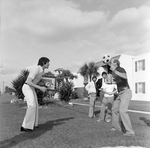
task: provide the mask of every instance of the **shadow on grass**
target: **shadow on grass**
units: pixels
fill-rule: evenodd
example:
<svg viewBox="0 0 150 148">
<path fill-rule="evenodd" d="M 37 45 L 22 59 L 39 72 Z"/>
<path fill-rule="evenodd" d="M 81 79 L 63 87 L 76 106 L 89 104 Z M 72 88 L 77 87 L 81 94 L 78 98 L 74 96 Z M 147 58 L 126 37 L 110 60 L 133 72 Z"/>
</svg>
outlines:
<svg viewBox="0 0 150 148">
<path fill-rule="evenodd" d="M 94 112 L 95 116 L 98 117 L 100 113 L 100 110 L 98 110 Z"/>
<path fill-rule="evenodd" d="M 53 130 L 51 129 L 55 126 L 58 126 L 65 123 L 65 121 L 70 120 L 75 118 L 71 117 L 68 117 L 70 118 L 63 118 L 55 120 L 49 121 L 43 124 L 40 124 L 38 129 L 37 129 L 32 132 L 23 132 L 18 135 L 17 135 L 13 137 L 0 142 L 0 148 L 9 148 L 15 146 L 20 143 L 29 139 L 33 139 L 38 137 L 42 135 L 46 132 L 50 130 Z"/>
<path fill-rule="evenodd" d="M 81 114 L 88 116 L 89 109 L 87 112 L 81 111 L 78 109 L 73 108 L 75 107 L 61 106 L 69 110 L 80 113 Z M 100 113 L 100 110 L 95 110 L 97 111 L 94 111 L 95 116 L 98 117 Z M 74 106 L 75 106 L 75 105 L 74 104 Z M 77 104 L 77 106 L 78 106 L 78 105 Z"/>
<path fill-rule="evenodd" d="M 143 121 L 146 125 L 150 126 L 150 120 L 149 120 L 144 117 L 140 117 L 139 119 Z"/>
</svg>

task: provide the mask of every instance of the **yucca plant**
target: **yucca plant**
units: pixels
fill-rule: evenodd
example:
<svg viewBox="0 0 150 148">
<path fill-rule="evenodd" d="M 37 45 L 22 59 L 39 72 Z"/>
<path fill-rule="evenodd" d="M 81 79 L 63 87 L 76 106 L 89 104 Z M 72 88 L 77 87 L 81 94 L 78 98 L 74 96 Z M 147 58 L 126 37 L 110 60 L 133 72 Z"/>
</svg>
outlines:
<svg viewBox="0 0 150 148">
<path fill-rule="evenodd" d="M 29 72 L 28 70 L 21 70 L 20 74 L 19 75 L 16 79 L 12 81 L 12 85 L 15 90 L 15 95 L 20 99 L 24 99 L 24 96 L 22 92 L 22 87 L 26 80 L 28 76 Z"/>
<path fill-rule="evenodd" d="M 62 101 L 69 102 L 71 98 L 72 97 L 70 97 L 73 92 L 73 90 L 74 84 L 71 82 L 67 82 L 63 81 L 60 86 L 58 90 L 58 91 L 60 95 L 60 100 Z"/>
<path fill-rule="evenodd" d="M 69 81 L 73 79 L 73 78 L 77 78 L 77 76 L 71 73 L 70 70 L 63 70 L 62 73 L 61 72 L 58 76 L 57 74 L 56 81 L 56 85 L 57 83 L 56 90 L 59 94 L 60 96 L 60 100 L 62 101 L 69 102 L 71 98 L 73 92 L 73 88 L 74 86 L 73 82 Z"/>
</svg>

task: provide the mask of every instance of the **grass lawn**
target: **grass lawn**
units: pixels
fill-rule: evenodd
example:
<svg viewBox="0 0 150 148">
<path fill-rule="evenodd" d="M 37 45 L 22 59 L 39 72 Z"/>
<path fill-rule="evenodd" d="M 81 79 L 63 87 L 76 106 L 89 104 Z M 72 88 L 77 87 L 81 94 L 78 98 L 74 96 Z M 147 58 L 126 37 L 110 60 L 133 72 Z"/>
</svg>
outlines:
<svg viewBox="0 0 150 148">
<path fill-rule="evenodd" d="M 150 115 L 139 114 L 135 113 L 129 113 L 133 127 L 135 131 L 136 135 L 135 137 L 127 137 L 123 136 L 123 133 L 119 132 L 110 132 L 111 127 L 111 123 L 101 122 L 102 123 L 97 123 L 98 113 L 96 118 L 91 119 L 87 117 L 88 107 L 84 106 L 75 105 L 71 106 L 62 106 L 52 103 L 50 105 L 39 108 L 39 128 L 32 132 L 24 133 L 26 132 L 20 132 L 20 127 L 22 123 L 26 110 L 23 106 L 25 105 L 16 103 L 10 104 L 10 100 L 12 99 L 12 96 L 6 95 L 2 95 L 0 98 L 0 148 L 98 148 L 112 146 L 110 147 L 121 146 L 141 146 L 149 148 L 150 146 L 150 126 L 145 123 L 150 122 Z M 98 109 L 96 112 L 99 113 Z"/>
</svg>

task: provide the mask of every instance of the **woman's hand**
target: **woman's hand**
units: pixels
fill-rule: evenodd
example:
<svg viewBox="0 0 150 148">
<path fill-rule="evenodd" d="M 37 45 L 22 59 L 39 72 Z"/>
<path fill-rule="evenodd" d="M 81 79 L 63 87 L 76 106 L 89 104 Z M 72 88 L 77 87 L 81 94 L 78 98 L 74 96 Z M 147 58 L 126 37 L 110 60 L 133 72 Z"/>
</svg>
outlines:
<svg viewBox="0 0 150 148">
<path fill-rule="evenodd" d="M 107 92 L 108 95 L 113 95 L 113 93 L 111 92 Z"/>
</svg>

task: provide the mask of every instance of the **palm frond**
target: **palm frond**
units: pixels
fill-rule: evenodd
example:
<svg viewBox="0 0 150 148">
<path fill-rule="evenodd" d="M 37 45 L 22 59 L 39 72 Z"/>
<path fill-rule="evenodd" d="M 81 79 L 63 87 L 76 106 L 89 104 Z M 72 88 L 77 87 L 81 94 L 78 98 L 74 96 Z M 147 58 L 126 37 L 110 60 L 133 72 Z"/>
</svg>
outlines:
<svg viewBox="0 0 150 148">
<path fill-rule="evenodd" d="M 18 77 L 11 82 L 13 87 L 14 88 L 16 92 L 16 96 L 20 99 L 20 98 L 23 99 L 24 97 L 24 96 L 22 92 L 22 87 L 26 80 L 28 76 L 29 72 L 28 70 L 21 70 L 21 71 Z"/>
</svg>

